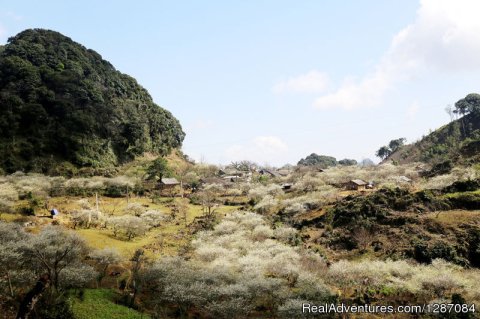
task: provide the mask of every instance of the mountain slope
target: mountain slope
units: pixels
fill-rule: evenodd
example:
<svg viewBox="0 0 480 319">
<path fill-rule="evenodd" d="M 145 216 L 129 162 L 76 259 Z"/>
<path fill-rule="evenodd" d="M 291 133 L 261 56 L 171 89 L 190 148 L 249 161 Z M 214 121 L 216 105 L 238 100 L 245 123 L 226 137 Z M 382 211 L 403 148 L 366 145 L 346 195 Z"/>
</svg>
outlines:
<svg viewBox="0 0 480 319">
<path fill-rule="evenodd" d="M 435 164 L 447 161 L 457 162 L 461 163 L 476 162 L 480 161 L 480 115 L 477 113 L 470 113 L 441 127 L 415 143 L 401 147 L 384 160 L 384 162 L 391 161 L 401 164 L 415 162 L 423 162 L 431 164 Z"/>
<path fill-rule="evenodd" d="M 107 167 L 126 162 L 145 152 L 157 153 L 163 155 L 180 146 L 185 135 L 178 120 L 168 111 L 155 104 L 147 91 L 137 83 L 135 79 L 118 71 L 95 51 L 88 49 L 57 32 L 40 29 L 32 29 L 24 31 L 9 39 L 7 44 L 0 51 L 0 167 L 9 172 L 20 170 L 46 172 L 59 163 L 67 162 L 78 166 Z"/>
</svg>

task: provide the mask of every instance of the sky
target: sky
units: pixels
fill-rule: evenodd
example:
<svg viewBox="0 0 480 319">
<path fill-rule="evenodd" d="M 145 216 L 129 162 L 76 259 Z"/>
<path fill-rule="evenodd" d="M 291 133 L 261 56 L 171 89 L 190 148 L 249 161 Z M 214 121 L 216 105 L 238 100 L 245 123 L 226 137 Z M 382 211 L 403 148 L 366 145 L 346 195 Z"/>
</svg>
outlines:
<svg viewBox="0 0 480 319">
<path fill-rule="evenodd" d="M 449 121 L 445 108 L 472 92 L 479 92 L 480 78 L 480 1 L 474 0 L 380 0 L 312 1 L 254 0 L 230 1 L 48 1 L 2 1 L 0 5 L 0 44 L 6 43 L 8 38 L 27 28 L 43 28 L 58 31 L 100 54 L 122 72 L 132 76 L 149 91 L 156 103 L 172 112 L 180 121 L 186 134 L 182 150 L 195 160 L 217 164 L 227 164 L 233 161 L 248 160 L 270 165 L 296 164 L 299 159 L 313 153 L 360 160 L 364 158 L 375 159 L 375 151 L 393 139 L 405 137 L 408 142 L 413 142 Z"/>
</svg>

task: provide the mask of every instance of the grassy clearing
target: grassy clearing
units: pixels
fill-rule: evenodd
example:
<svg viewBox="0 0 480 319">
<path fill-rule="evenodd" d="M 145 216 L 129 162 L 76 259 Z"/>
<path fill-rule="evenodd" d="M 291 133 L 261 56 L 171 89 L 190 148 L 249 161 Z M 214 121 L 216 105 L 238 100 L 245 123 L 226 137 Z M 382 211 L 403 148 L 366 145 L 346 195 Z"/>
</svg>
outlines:
<svg viewBox="0 0 480 319">
<path fill-rule="evenodd" d="M 129 308 L 125 306 L 119 305 L 114 302 L 115 298 L 115 292 L 108 289 L 86 289 L 82 299 L 75 297 L 72 298 L 72 308 L 76 319 L 108 318 L 125 319 L 146 319 L 151 317 Z"/>
<path fill-rule="evenodd" d="M 159 227 L 151 230 L 143 236 L 133 239 L 129 241 L 122 238 L 114 237 L 111 229 L 95 229 L 97 228 L 85 229 L 77 228 L 75 231 L 83 237 L 91 247 L 99 249 L 109 247 L 116 248 L 123 256 L 130 257 L 136 249 L 145 248 L 147 255 L 157 254 L 170 255 L 175 255 L 179 249 L 188 243 L 189 239 L 187 228 L 184 221 L 180 215 L 173 220 L 165 223 Z M 76 209 L 80 208 L 78 202 L 81 197 L 58 197 L 51 200 L 49 204 L 59 210 L 61 215 L 58 220 L 62 223 L 68 224 L 68 217 L 69 213 Z M 112 216 L 117 216 L 126 214 L 125 208 L 128 204 L 126 198 L 115 198 L 101 197 L 99 200 L 99 209 L 106 214 Z M 172 200 L 171 198 L 162 198 L 157 203 L 152 203 L 151 199 L 145 197 L 129 198 L 130 203 L 134 202 L 141 204 L 147 209 L 152 209 L 159 210 L 167 214 L 171 214 L 171 208 L 168 206 Z M 202 206 L 190 205 L 187 215 L 187 224 L 191 223 L 195 218 L 202 215 Z M 217 213 L 221 217 L 228 213 L 239 208 L 236 206 L 219 206 Z M 95 198 L 88 198 L 91 207 L 95 207 Z"/>
<path fill-rule="evenodd" d="M 452 225 L 459 225 L 457 224 L 476 222 L 480 221 L 480 210 L 471 211 L 463 210 L 451 210 L 447 211 L 433 212 L 426 214 L 427 215 L 424 217 L 434 220 L 443 224 Z"/>
<path fill-rule="evenodd" d="M 480 188 L 479 190 L 471 191 L 462 192 L 448 193 L 442 196 L 445 198 L 456 198 L 461 196 L 470 195 L 480 195 Z"/>
<path fill-rule="evenodd" d="M 181 247 L 186 246 L 191 238 L 182 216 L 177 216 L 176 218 L 163 224 L 159 227 L 148 231 L 145 235 L 129 241 L 123 238 L 114 237 L 111 229 L 102 229 L 94 228 L 86 229 L 78 228 L 74 230 L 83 237 L 92 248 L 100 249 L 108 247 L 115 248 L 126 257 L 131 257 L 135 250 L 141 248 L 145 249 L 147 255 L 175 255 Z M 101 196 L 99 200 L 99 210 L 106 216 L 118 216 L 128 214 L 126 210 L 128 203 L 139 203 L 147 210 L 158 210 L 168 215 L 172 213 L 169 206 L 174 199 L 164 197 L 153 203 L 151 199 L 146 197 L 131 197 L 127 203 L 127 198 L 113 198 Z M 58 223 L 70 227 L 70 214 L 75 210 L 81 209 L 79 199 L 87 199 L 90 205 L 94 209 L 96 205 L 96 200 L 94 196 L 86 197 L 63 196 L 51 198 L 48 203 L 49 209 L 56 208 L 61 214 L 55 219 Z M 3 213 L 0 219 L 9 222 L 21 220 L 34 220 L 37 225 L 30 230 L 37 230 L 43 226 L 52 223 L 49 211 L 43 208 L 38 208 L 35 216 L 28 217 L 17 213 L 13 214 Z M 191 223 L 195 218 L 202 215 L 202 207 L 198 205 L 189 205 L 187 216 L 187 224 Z M 217 210 L 217 214 L 221 218 L 229 212 L 237 210 L 240 206 L 220 206 Z"/>
</svg>

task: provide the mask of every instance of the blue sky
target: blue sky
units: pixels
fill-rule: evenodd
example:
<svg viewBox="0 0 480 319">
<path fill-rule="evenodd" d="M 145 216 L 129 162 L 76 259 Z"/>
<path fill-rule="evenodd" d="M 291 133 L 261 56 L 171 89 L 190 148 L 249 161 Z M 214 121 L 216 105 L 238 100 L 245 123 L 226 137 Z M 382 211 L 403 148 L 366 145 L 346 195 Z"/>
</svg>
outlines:
<svg viewBox="0 0 480 319">
<path fill-rule="evenodd" d="M 394 138 L 405 137 L 410 143 L 450 120 L 443 108 L 472 92 L 480 92 L 480 23 L 475 14 L 480 11 L 479 2 L 474 0 L 436 0 L 414 1 L 407 0 L 321 1 L 97 1 L 27 1 L 18 0 L 0 3 L 0 42 L 5 43 L 9 37 L 27 28 L 44 28 L 56 30 L 98 52 L 119 70 L 132 76 L 151 93 L 156 103 L 168 109 L 179 119 L 187 134 L 183 148 L 184 152 L 196 159 L 218 164 L 243 159 L 253 160 L 261 164 L 281 165 L 295 162 L 313 152 L 343 158 L 374 158 L 375 150 Z"/>
</svg>

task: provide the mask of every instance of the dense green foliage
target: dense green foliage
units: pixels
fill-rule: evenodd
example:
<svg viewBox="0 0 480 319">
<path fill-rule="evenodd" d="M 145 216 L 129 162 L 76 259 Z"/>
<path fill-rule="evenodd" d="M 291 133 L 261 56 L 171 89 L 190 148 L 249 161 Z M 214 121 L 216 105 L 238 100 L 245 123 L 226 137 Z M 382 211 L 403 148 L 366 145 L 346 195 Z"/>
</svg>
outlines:
<svg viewBox="0 0 480 319">
<path fill-rule="evenodd" d="M 312 153 L 305 158 L 300 160 L 297 165 L 306 166 L 316 166 L 320 168 L 326 168 L 338 165 L 349 166 L 358 165 L 358 162 L 354 159 L 349 159 L 347 158 L 337 161 L 335 157 L 323 155 L 319 155 L 315 153 Z"/>
<path fill-rule="evenodd" d="M 160 157 L 153 161 L 147 169 L 147 178 L 150 179 L 154 179 L 158 178 L 158 180 L 161 180 L 162 178 L 172 174 L 171 170 L 168 166 L 168 162 L 164 159 Z"/>
<path fill-rule="evenodd" d="M 131 77 L 118 71 L 95 51 L 88 49 L 57 32 L 39 29 L 25 30 L 9 40 L 0 53 L 0 165 L 7 172 L 20 170 L 49 172 L 54 165 L 63 162 L 62 167 L 71 163 L 77 166 L 106 167 L 128 161 L 145 152 L 165 154 L 173 148 L 180 146 L 185 135 L 177 119 L 169 112 L 155 104 L 148 92 Z"/>
<path fill-rule="evenodd" d="M 338 163 L 340 165 L 346 166 L 350 166 L 357 165 L 358 163 L 355 159 L 351 159 L 345 158 L 346 159 L 339 160 Z"/>
<path fill-rule="evenodd" d="M 315 154 L 317 153 L 313 153 L 309 155 L 304 159 L 301 159 L 298 163 L 298 165 L 307 166 L 318 166 L 322 168 L 325 168 L 338 165 L 337 164 L 337 162 L 335 158 L 331 156 L 321 155 Z"/>
<path fill-rule="evenodd" d="M 399 138 L 397 139 L 391 140 L 388 145 L 389 146 L 383 146 L 376 152 L 376 156 L 381 158 L 382 159 L 386 158 L 387 157 L 399 149 L 405 144 L 406 140 L 405 138 Z"/>
</svg>

